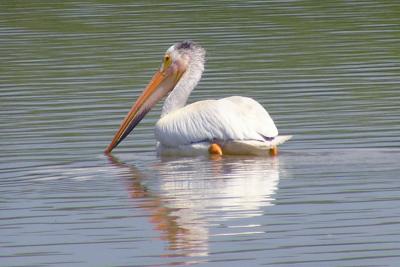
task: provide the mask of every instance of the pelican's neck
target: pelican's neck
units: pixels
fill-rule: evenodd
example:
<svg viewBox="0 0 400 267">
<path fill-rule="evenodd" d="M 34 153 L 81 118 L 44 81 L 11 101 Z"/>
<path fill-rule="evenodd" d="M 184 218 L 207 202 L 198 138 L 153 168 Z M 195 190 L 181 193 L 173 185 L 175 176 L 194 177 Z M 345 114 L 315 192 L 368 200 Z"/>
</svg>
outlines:
<svg viewBox="0 0 400 267">
<path fill-rule="evenodd" d="M 172 112 L 185 106 L 190 94 L 195 87 L 198 83 L 204 70 L 204 66 L 202 61 L 196 61 L 192 63 L 194 64 L 190 64 L 185 72 L 175 87 L 171 92 L 166 99 L 162 109 L 161 117 L 162 117 Z"/>
</svg>

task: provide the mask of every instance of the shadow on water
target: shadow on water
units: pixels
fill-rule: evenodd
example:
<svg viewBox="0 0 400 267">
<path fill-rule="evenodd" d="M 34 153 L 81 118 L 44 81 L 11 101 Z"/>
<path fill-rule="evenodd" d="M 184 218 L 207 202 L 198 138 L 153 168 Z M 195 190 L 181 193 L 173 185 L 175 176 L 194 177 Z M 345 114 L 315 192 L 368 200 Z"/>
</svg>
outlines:
<svg viewBox="0 0 400 267">
<path fill-rule="evenodd" d="M 134 164 L 124 162 L 113 156 L 108 155 L 109 162 L 115 167 L 121 169 L 131 198 L 136 200 L 140 208 L 148 212 L 149 220 L 160 234 L 161 239 L 168 242 L 168 249 L 174 253 L 166 256 L 208 256 L 210 237 L 218 235 L 248 235 L 257 234 L 256 225 L 245 225 L 234 227 L 227 232 L 217 233 L 212 233 L 209 225 L 223 224 L 232 219 L 248 218 L 262 216 L 265 211 L 260 208 L 274 205 L 274 195 L 278 189 L 279 175 L 282 170 L 278 158 L 209 158 L 183 158 L 179 159 L 171 158 L 165 158 L 148 169 L 138 168 Z M 149 179 L 158 175 L 159 184 L 157 189 L 147 185 Z"/>
</svg>

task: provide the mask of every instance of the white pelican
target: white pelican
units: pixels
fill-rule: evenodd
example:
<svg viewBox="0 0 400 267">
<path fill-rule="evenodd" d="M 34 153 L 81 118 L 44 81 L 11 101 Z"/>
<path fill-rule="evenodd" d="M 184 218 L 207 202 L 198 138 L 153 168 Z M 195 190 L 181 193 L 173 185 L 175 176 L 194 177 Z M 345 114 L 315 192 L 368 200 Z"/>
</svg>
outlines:
<svg viewBox="0 0 400 267">
<path fill-rule="evenodd" d="M 158 101 L 168 94 L 162 109 L 161 117 L 156 124 L 155 131 L 158 152 L 162 154 L 195 154 L 199 153 L 223 154 L 276 155 L 277 151 L 276 146 L 291 138 L 291 136 L 279 136 L 278 131 L 272 119 L 266 110 L 257 102 L 251 98 L 236 96 L 215 100 L 205 100 L 186 105 L 188 97 L 199 81 L 204 70 L 205 50 L 199 45 L 191 41 L 183 41 L 171 46 L 165 53 L 161 67 L 155 74 L 150 82 L 133 106 L 121 124 L 113 139 L 104 152 L 110 153 L 134 128 Z"/>
</svg>

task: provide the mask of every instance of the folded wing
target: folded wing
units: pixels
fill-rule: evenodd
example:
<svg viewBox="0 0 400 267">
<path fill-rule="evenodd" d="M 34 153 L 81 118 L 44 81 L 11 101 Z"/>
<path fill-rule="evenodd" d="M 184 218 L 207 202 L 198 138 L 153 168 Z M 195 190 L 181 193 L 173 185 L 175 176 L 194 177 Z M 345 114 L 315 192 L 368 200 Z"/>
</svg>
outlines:
<svg viewBox="0 0 400 267">
<path fill-rule="evenodd" d="M 157 122 L 155 130 L 156 138 L 162 145 L 173 147 L 207 141 L 257 140 L 258 141 L 270 140 L 278 136 L 278 131 L 272 119 L 266 110 L 257 102 L 251 98 L 236 96 L 215 100 L 206 100 L 193 103 L 164 116 Z"/>
</svg>

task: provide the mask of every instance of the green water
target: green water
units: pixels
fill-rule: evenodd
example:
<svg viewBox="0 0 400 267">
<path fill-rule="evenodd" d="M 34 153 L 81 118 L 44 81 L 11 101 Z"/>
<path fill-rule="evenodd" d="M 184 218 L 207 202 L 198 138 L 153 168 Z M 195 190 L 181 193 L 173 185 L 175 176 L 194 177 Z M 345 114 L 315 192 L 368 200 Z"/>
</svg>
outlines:
<svg viewBox="0 0 400 267">
<path fill-rule="evenodd" d="M 198 264 L 209 266 L 397 266 L 400 243 L 398 224 L 400 212 L 399 183 L 400 137 L 400 2 L 392 1 L 208 1 L 0 1 L 0 199 L 0 261 L 7 266 L 140 266 Z M 153 128 L 160 114 L 161 102 L 108 159 L 102 153 L 123 117 L 159 65 L 166 48 L 183 39 L 195 40 L 207 50 L 206 70 L 200 83 L 190 97 L 189 102 L 235 95 L 252 97 L 268 109 L 281 133 L 295 136 L 284 145 L 278 158 L 226 158 L 216 161 L 206 158 L 160 158 L 156 156 Z"/>
</svg>

